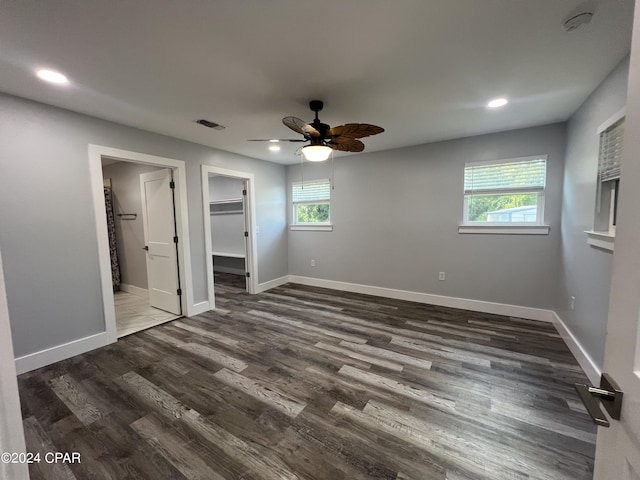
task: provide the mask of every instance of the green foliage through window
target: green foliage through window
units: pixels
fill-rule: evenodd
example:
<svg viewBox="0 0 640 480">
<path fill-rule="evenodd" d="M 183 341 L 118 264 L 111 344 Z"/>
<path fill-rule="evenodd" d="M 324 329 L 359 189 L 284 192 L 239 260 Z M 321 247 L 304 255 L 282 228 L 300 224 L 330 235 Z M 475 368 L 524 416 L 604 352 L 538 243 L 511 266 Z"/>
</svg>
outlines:
<svg viewBox="0 0 640 480">
<path fill-rule="evenodd" d="M 329 223 L 329 203 L 316 203 L 314 204 L 298 204 L 295 209 L 296 217 L 296 223 Z"/>
<path fill-rule="evenodd" d="M 530 206 L 537 207 L 537 193 L 528 193 L 526 194 L 509 194 L 487 195 L 470 195 L 468 199 L 468 221 L 477 222 L 493 221 L 488 217 L 491 212 L 494 216 L 498 215 L 501 211 L 521 207 Z M 534 220 L 535 222 L 535 210 L 533 210 Z"/>
</svg>

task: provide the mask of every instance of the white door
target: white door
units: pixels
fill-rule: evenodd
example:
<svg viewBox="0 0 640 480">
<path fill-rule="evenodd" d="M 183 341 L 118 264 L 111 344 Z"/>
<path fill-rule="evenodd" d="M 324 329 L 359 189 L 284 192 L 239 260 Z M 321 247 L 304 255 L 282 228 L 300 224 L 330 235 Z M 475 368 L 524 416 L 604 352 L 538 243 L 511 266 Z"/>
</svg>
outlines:
<svg viewBox="0 0 640 480">
<path fill-rule="evenodd" d="M 172 183 L 172 174 L 170 169 L 163 169 L 157 171 L 141 174 L 140 178 L 146 258 L 149 298 L 151 306 L 179 315 L 181 314 L 180 287 L 175 236 L 174 205 Z"/>
<path fill-rule="evenodd" d="M 597 440 L 595 470 L 594 478 L 598 480 L 640 480 L 640 271 L 640 174 L 640 0 L 636 0 L 636 4 L 626 116 L 622 175 L 618 208 L 613 271 L 607 332 L 604 371 L 610 374 L 624 393 L 620 420 L 610 420 L 611 428 L 599 427 Z"/>
</svg>

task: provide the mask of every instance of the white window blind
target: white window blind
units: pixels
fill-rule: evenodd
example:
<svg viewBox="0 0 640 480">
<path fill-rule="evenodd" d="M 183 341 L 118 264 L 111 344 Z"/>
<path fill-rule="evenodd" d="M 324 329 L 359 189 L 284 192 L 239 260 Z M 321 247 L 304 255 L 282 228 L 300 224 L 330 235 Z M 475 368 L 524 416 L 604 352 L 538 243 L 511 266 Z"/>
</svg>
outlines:
<svg viewBox="0 0 640 480">
<path fill-rule="evenodd" d="M 525 159 L 516 159 L 500 161 L 470 163 L 465 166 L 464 183 L 465 195 L 521 191 L 519 192 L 544 192 L 546 176 L 546 158 L 530 157 Z"/>
<path fill-rule="evenodd" d="M 599 157 L 598 174 L 601 182 L 613 180 L 620 178 L 622 162 L 622 155 L 624 135 L 624 118 L 623 118 L 600 134 L 600 144 Z"/>
<path fill-rule="evenodd" d="M 330 183 L 328 179 L 326 180 L 317 180 L 293 183 L 292 187 L 292 201 L 294 205 L 304 203 L 326 202 L 330 200 Z"/>
</svg>

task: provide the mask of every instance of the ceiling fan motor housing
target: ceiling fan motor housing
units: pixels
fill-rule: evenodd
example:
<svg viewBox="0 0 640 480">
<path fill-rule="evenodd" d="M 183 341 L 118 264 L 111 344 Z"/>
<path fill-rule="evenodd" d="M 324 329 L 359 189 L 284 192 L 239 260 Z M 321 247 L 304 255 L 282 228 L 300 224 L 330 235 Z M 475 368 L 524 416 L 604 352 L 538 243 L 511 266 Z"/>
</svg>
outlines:
<svg viewBox="0 0 640 480">
<path fill-rule="evenodd" d="M 312 100 L 311 102 L 310 100 L 309 106 L 311 110 L 317 113 L 317 112 L 322 111 L 323 107 L 323 102 L 319 100 Z"/>
</svg>

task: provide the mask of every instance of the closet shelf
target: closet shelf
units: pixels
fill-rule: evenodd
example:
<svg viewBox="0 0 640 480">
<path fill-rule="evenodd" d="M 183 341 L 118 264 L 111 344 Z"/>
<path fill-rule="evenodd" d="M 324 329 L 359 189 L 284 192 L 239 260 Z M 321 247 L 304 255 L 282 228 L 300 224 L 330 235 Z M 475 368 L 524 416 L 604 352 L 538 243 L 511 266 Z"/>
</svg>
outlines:
<svg viewBox="0 0 640 480">
<path fill-rule="evenodd" d="M 236 258 L 245 258 L 245 256 L 244 254 L 232 253 L 216 252 L 212 252 L 212 255 L 215 256 L 225 257 Z"/>
<path fill-rule="evenodd" d="M 209 205 L 220 204 L 238 203 L 242 203 L 243 199 L 241 198 L 233 198 L 235 199 L 230 199 L 214 201 L 208 202 L 211 204 Z"/>
<path fill-rule="evenodd" d="M 220 215 L 239 214 L 243 214 L 243 201 L 241 197 L 237 199 L 229 199 L 209 202 L 210 208 L 210 215 Z"/>
</svg>

